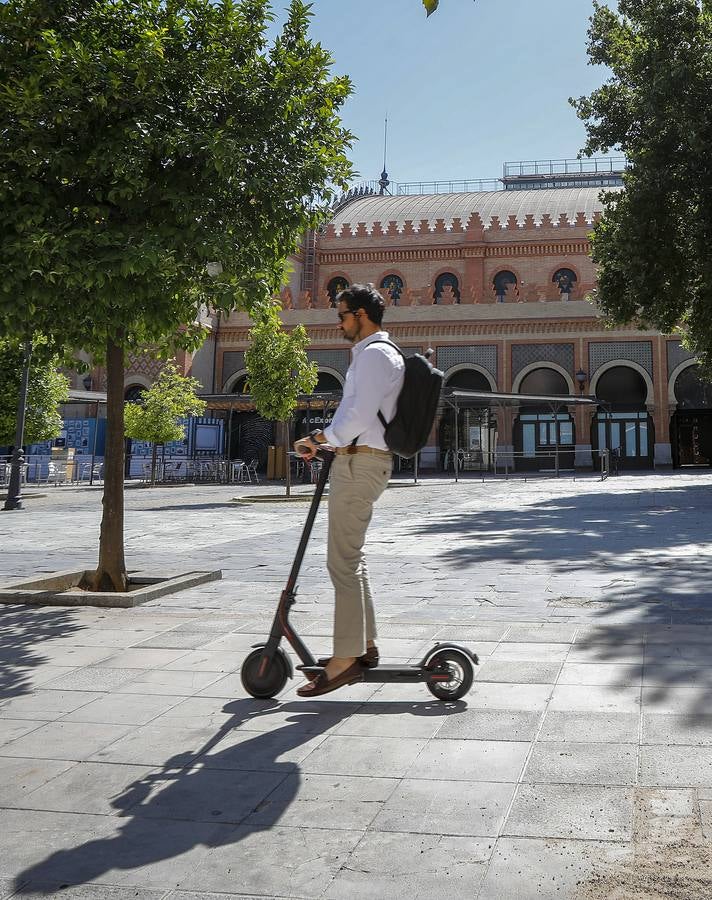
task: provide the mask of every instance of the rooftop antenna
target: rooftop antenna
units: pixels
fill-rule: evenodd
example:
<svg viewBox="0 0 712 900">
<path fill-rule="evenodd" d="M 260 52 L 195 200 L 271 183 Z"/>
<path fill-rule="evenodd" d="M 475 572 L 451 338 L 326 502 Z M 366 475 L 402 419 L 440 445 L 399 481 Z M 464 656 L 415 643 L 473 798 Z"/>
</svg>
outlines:
<svg viewBox="0 0 712 900">
<path fill-rule="evenodd" d="M 386 170 L 387 138 L 388 126 L 387 113 L 384 122 L 384 147 L 383 170 L 379 182 L 380 189 L 379 193 L 382 195 L 388 193 L 388 187 L 390 183 L 388 178 L 388 174 Z"/>
</svg>

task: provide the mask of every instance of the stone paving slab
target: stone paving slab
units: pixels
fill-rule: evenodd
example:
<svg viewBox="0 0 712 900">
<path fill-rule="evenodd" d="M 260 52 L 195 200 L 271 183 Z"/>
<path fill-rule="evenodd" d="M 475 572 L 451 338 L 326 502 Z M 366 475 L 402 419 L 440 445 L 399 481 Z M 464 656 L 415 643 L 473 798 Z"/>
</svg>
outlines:
<svg viewBox="0 0 712 900">
<path fill-rule="evenodd" d="M 599 900 L 604 897 L 709 899 L 712 894 L 712 666 L 708 652 L 712 635 L 712 474 L 671 474 L 588 481 L 428 483 L 408 491 L 387 491 L 374 517 L 369 552 L 384 659 L 417 659 L 435 640 L 464 642 L 482 659 L 471 692 L 458 703 L 442 704 L 421 685 L 359 684 L 307 702 L 296 697 L 297 679 L 275 700 L 253 701 L 240 685 L 239 668 L 246 652 L 267 634 L 305 509 L 267 504 L 229 506 L 228 489 L 208 487 L 127 492 L 126 553 L 133 569 L 223 568 L 224 579 L 129 610 L 0 608 L 0 899 L 46 896 L 66 900 L 217 900 L 221 898 L 426 898 Z M 95 551 L 101 493 L 52 491 L 10 521 L 0 517 L 2 581 L 84 566 Z M 317 655 L 330 653 L 331 597 L 324 571 L 325 516 L 318 516 L 292 621 Z M 72 535 L 56 528 L 58 517 L 72 516 Z"/>
</svg>

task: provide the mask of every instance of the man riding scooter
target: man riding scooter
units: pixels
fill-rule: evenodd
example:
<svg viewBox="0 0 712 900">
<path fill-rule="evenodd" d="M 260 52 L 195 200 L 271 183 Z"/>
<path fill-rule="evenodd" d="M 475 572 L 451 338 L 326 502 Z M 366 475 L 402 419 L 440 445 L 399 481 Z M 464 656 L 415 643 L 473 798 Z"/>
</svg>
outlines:
<svg viewBox="0 0 712 900">
<path fill-rule="evenodd" d="M 345 339 L 353 344 L 342 400 L 329 427 L 295 442 L 295 450 L 306 459 L 313 459 L 320 445 L 328 443 L 336 452 L 331 472 L 328 512 L 328 537 L 327 566 L 335 594 L 333 654 L 325 663 L 324 670 L 296 692 L 303 697 L 319 696 L 362 679 L 364 667 L 378 663 L 377 636 L 373 600 L 363 549 L 374 504 L 387 486 L 392 467 L 392 455 L 385 442 L 383 425 L 378 413 L 388 422 L 393 417 L 404 377 L 404 360 L 399 350 L 388 343 L 388 333 L 380 329 L 386 303 L 371 284 L 354 284 L 337 296 L 339 327 Z"/>
</svg>

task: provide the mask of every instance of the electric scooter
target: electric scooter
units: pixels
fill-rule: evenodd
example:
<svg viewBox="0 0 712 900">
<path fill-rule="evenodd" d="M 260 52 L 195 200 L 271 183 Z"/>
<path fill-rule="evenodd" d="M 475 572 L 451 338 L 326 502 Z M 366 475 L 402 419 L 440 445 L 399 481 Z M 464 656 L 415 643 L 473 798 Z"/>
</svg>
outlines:
<svg viewBox="0 0 712 900">
<path fill-rule="evenodd" d="M 317 676 L 323 669 L 289 623 L 289 611 L 296 601 L 298 576 L 335 453 L 321 448 L 316 453 L 322 464 L 315 491 L 286 585 L 281 594 L 267 643 L 255 645 L 244 661 L 241 670 L 241 681 L 246 692 L 256 698 L 273 698 L 285 687 L 288 678 L 294 677 L 292 662 L 280 643 L 285 637 L 302 663 L 296 667 L 307 676 Z M 478 665 L 478 656 L 468 649 L 457 644 L 437 642 L 417 664 L 407 665 L 379 664 L 373 667 L 363 667 L 363 682 L 402 683 L 424 682 L 430 693 L 442 701 L 454 701 L 464 696 L 470 690 L 474 677 L 474 665 Z"/>
</svg>

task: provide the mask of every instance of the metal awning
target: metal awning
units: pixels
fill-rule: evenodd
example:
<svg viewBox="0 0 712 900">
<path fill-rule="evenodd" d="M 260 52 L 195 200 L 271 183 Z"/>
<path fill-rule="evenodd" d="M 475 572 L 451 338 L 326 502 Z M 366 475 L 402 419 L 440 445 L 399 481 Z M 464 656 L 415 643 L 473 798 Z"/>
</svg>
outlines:
<svg viewBox="0 0 712 900">
<path fill-rule="evenodd" d="M 502 407 L 510 407 L 524 405 L 537 405 L 552 404 L 558 406 L 583 405 L 581 406 L 599 405 L 603 402 L 597 398 L 590 396 L 560 395 L 537 395 L 456 389 L 444 389 L 443 398 L 447 401 L 453 401 L 459 406 L 471 405 L 479 406 L 495 404 Z"/>
<path fill-rule="evenodd" d="M 89 391 L 81 389 L 70 389 L 69 391 L 68 400 L 64 403 L 107 403 L 107 395 L 105 392 L 93 391 Z"/>
</svg>

